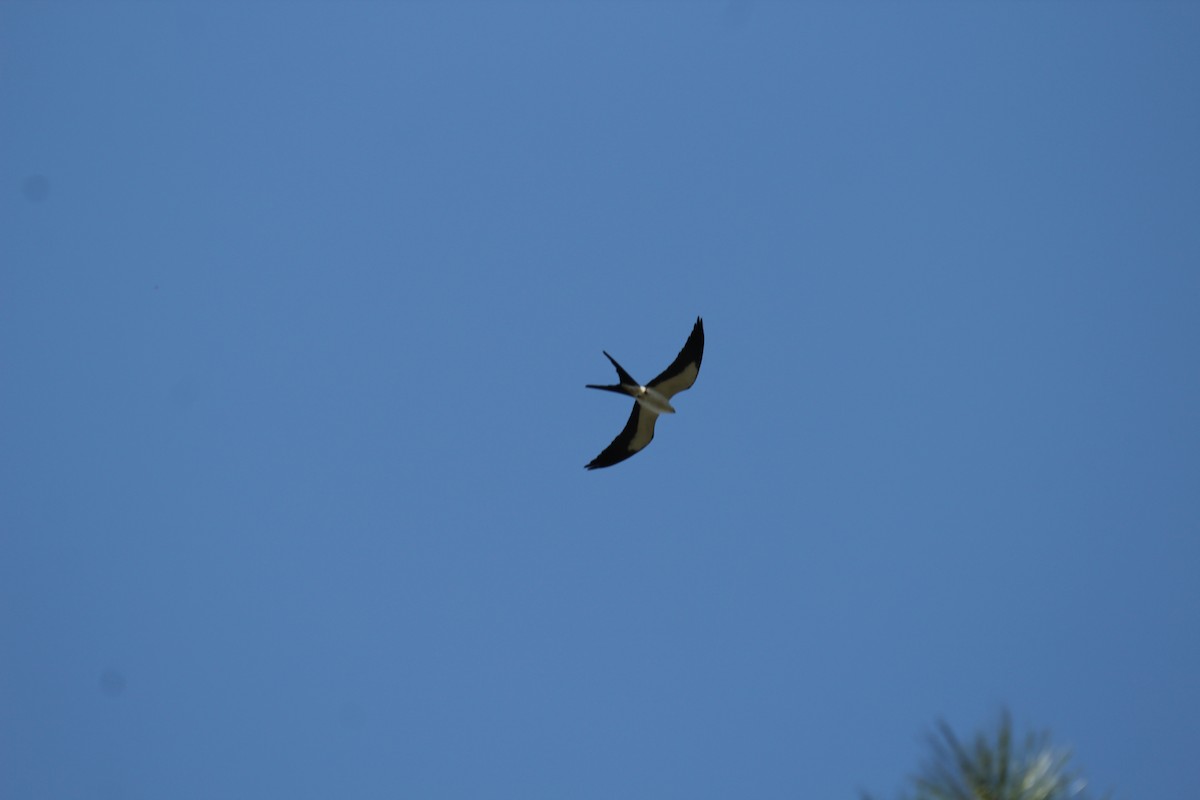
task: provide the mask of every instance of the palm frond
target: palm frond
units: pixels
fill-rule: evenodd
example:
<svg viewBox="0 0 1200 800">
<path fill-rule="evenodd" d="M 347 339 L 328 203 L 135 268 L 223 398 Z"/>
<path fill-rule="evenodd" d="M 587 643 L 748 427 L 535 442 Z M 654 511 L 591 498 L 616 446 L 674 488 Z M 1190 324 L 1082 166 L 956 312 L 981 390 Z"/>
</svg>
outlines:
<svg viewBox="0 0 1200 800">
<path fill-rule="evenodd" d="M 981 732 L 968 744 L 961 741 L 945 721 L 939 721 L 936 731 L 927 737 L 932 757 L 923 764 L 919 773 L 911 778 L 911 793 L 905 796 L 909 800 L 1085 800 L 1085 783 L 1070 766 L 1070 750 L 1053 747 L 1046 733 L 1032 733 L 1026 736 L 1021 747 L 1014 747 L 1011 715 L 1004 710 L 993 738 Z"/>
</svg>

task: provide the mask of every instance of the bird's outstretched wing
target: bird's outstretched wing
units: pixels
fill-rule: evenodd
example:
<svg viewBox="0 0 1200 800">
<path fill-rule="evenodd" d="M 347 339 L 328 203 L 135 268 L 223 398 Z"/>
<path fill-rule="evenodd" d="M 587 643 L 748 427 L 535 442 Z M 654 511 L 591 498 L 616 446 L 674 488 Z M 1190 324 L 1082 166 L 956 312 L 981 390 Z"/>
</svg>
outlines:
<svg viewBox="0 0 1200 800">
<path fill-rule="evenodd" d="M 668 399 L 679 392 L 689 389 L 697 378 L 703 354 L 704 344 L 704 335 L 702 319 L 698 317 L 692 332 L 685 344 L 671 365 L 651 381 L 647 386 L 655 389 Z"/>
<path fill-rule="evenodd" d="M 639 403 L 635 402 L 630 416 L 625 427 L 603 452 L 586 465 L 586 469 L 591 470 L 611 466 L 631 457 L 649 444 L 654 435 L 654 430 L 658 414 L 646 409 Z"/>
</svg>

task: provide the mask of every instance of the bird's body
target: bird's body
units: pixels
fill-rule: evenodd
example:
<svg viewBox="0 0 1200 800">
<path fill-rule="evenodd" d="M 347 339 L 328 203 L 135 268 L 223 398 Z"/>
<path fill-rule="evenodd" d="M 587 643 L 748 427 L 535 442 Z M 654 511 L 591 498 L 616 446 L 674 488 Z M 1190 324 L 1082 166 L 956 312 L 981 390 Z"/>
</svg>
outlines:
<svg viewBox="0 0 1200 800">
<path fill-rule="evenodd" d="M 655 424 L 659 415 L 676 413 L 670 402 L 672 396 L 691 387 L 697 378 L 703 353 L 704 339 L 702 320 L 698 317 L 694 328 L 683 348 L 670 366 L 645 386 L 641 385 L 606 352 L 604 354 L 616 369 L 620 382 L 615 385 L 587 385 L 587 387 L 628 395 L 636 401 L 626 426 L 607 448 L 585 467 L 590 470 L 610 466 L 633 456 L 653 440 Z"/>
<path fill-rule="evenodd" d="M 667 413 L 673 414 L 677 412 L 670 404 L 668 399 L 655 389 L 646 387 L 639 387 L 639 392 L 634 397 L 635 401 L 644 408 L 652 412 L 660 414 Z"/>
</svg>

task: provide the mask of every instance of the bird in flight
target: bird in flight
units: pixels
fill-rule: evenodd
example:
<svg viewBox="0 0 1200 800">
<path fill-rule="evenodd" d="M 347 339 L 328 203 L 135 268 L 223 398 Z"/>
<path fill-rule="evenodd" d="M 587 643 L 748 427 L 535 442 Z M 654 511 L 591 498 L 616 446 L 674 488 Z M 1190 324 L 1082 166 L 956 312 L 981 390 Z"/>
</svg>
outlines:
<svg viewBox="0 0 1200 800">
<path fill-rule="evenodd" d="M 612 466 L 632 456 L 647 446 L 653 438 L 657 417 L 663 413 L 676 413 L 669 401 L 676 394 L 690 388 L 697 378 L 703 354 L 704 338 L 702 321 L 699 316 L 687 341 L 673 362 L 665 370 L 643 387 L 635 380 L 605 351 L 605 355 L 616 369 L 620 382 L 615 385 L 585 385 L 590 388 L 614 392 L 631 396 L 635 402 L 627 424 L 610 445 L 584 468 L 590 470 Z"/>
</svg>

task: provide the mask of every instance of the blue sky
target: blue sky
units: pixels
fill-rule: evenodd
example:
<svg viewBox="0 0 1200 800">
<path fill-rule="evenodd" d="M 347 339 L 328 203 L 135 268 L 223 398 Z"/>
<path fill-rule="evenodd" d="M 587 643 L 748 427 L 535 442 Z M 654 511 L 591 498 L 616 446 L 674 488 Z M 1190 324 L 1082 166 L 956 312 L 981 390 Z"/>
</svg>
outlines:
<svg viewBox="0 0 1200 800">
<path fill-rule="evenodd" d="M 1093 787 L 1125 797 L 1185 797 L 1200 779 L 1200 223 L 1200 6 L 1188 2 L 992 2 L 955 3 L 4 3 L 0 26 L 0 796 L 18 798 L 730 798 L 890 796 L 923 756 L 922 734 L 940 717 L 965 734 L 995 721 L 1001 707 L 1073 748 Z M 607 471 L 582 469 L 625 424 L 628 401 L 583 387 L 613 378 L 602 348 L 645 381 L 670 362 L 701 314 L 708 344 L 700 377 L 644 453 Z"/>
</svg>

